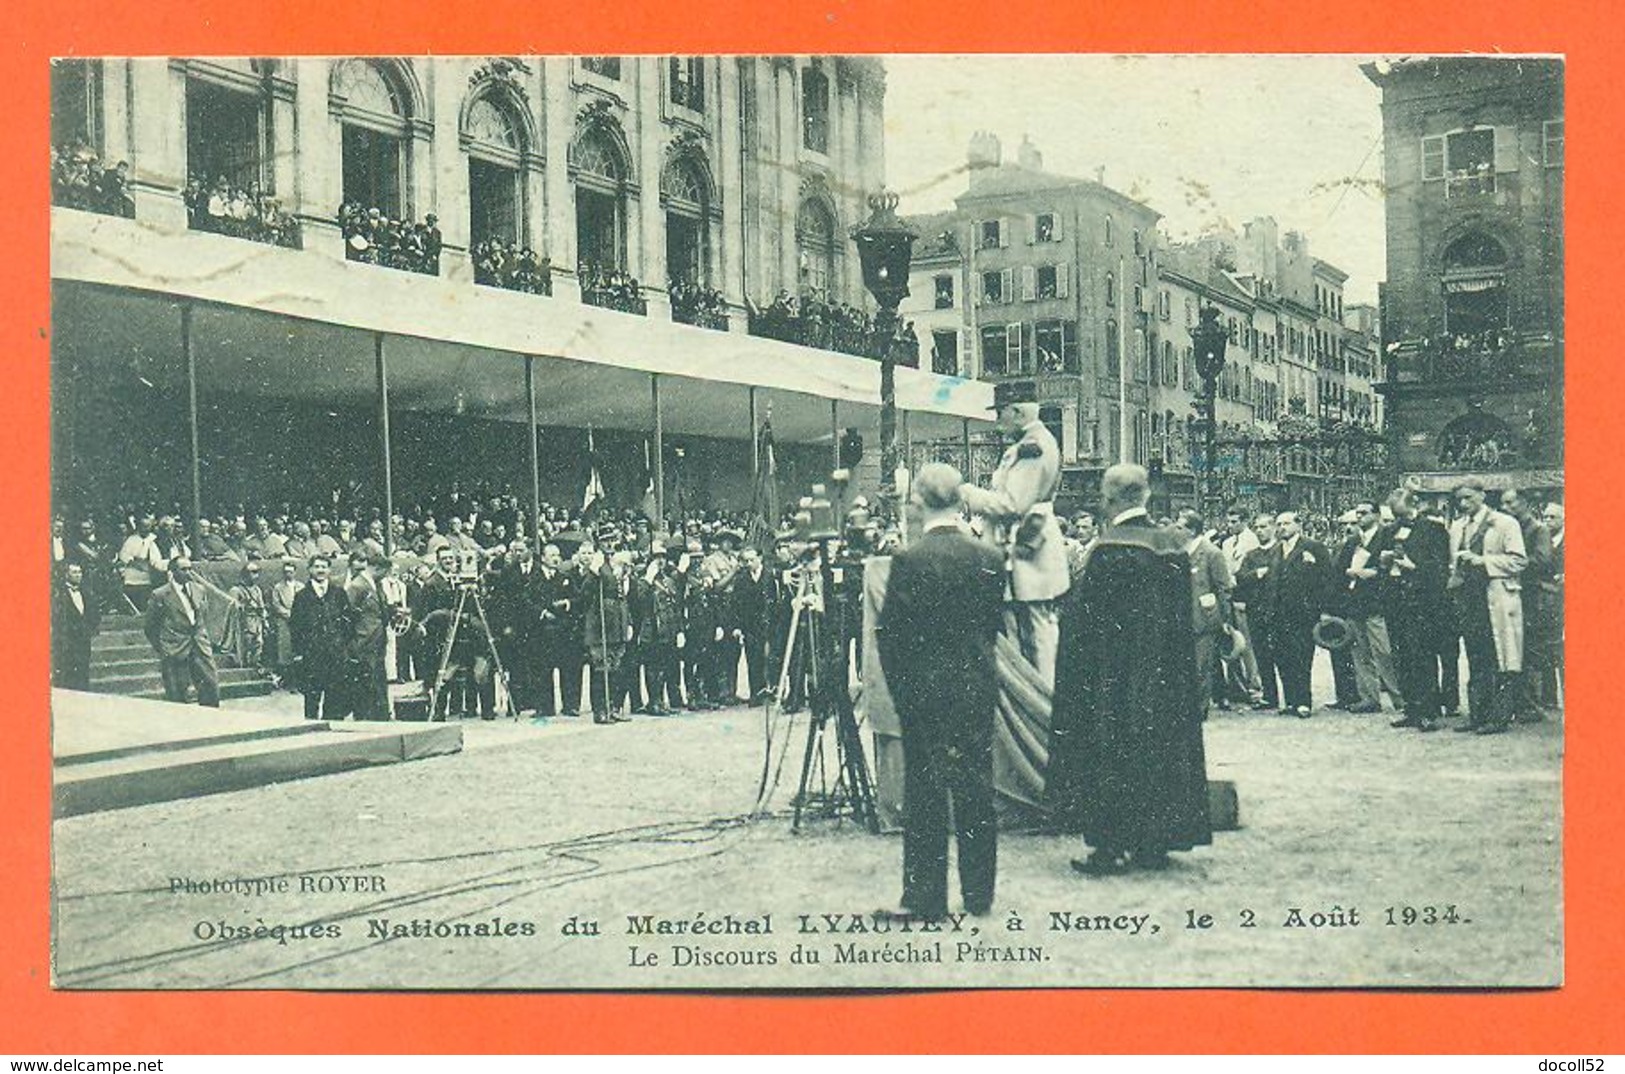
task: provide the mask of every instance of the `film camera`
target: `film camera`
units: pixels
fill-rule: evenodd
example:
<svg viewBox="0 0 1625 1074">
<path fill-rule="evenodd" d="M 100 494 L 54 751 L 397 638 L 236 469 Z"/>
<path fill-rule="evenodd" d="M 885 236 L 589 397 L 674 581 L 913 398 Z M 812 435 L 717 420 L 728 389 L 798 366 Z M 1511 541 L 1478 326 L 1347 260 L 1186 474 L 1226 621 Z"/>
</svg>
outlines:
<svg viewBox="0 0 1625 1074">
<path fill-rule="evenodd" d="M 777 694 L 781 702 L 790 695 L 791 676 L 804 676 L 811 711 L 791 830 L 799 830 L 804 809 L 811 809 L 827 817 L 849 816 L 873 831 L 878 830 L 872 783 L 848 684 L 848 651 L 853 623 L 860 622 L 854 601 L 860 599 L 862 559 L 871 545 L 868 535 L 871 520 L 865 504 L 843 512 L 841 500 L 851 476 L 847 469 L 833 471 L 830 483 L 838 493 L 833 500 L 824 484 L 816 484 L 800 502 L 794 518 L 794 534 L 800 546 L 797 563 L 785 572 L 794 610 L 781 651 L 784 655 Z M 833 734 L 835 759 L 833 781 L 826 779 L 822 741 L 827 731 Z"/>
</svg>

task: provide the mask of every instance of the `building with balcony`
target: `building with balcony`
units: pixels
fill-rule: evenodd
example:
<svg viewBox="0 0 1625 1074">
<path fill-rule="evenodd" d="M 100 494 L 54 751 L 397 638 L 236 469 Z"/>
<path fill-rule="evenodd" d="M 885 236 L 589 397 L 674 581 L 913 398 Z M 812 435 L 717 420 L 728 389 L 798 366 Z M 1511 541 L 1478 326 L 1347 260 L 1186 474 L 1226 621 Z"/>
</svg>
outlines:
<svg viewBox="0 0 1625 1074">
<path fill-rule="evenodd" d="M 580 502 L 590 428 L 610 499 L 636 505 L 650 483 L 661 502 L 743 508 L 752 495 L 754 429 L 771 413 L 786 490 L 827 475 L 842 429 L 878 425 L 878 366 L 833 345 L 831 333 L 750 333 L 781 294 L 868 317 L 858 260 L 847 236 L 883 179 L 884 68 L 877 59 L 836 57 L 498 57 L 456 58 L 153 58 L 61 61 L 52 67 L 55 485 L 61 501 L 192 503 L 194 508 L 359 489 L 387 504 L 389 489 L 487 478 L 555 502 Z M 985 418 L 990 389 L 903 368 L 897 385 L 906 428 L 925 435 L 958 435 Z"/>
<path fill-rule="evenodd" d="M 1563 67 L 1560 59 L 1521 57 L 1423 57 L 1362 67 L 1382 92 L 1386 197 L 1387 275 L 1381 298 L 1385 413 L 1399 467 L 1412 483 L 1446 491 L 1466 473 L 1495 486 L 1558 490 L 1563 484 Z"/>
<path fill-rule="evenodd" d="M 1152 315 L 1158 246 L 1157 211 L 1096 181 L 1046 171 L 1038 148 L 1024 139 L 1013 162 L 1004 160 L 1000 140 L 990 133 L 975 134 L 967 153 L 968 186 L 951 212 L 910 219 L 923 235 L 911 273 L 912 299 L 904 315 L 914 320 L 921 351 L 940 354 L 957 324 L 960 374 L 988 381 L 1026 377 L 1037 381 L 1042 418 L 1055 434 L 1063 453 L 1062 507 L 1093 500 L 1102 467 L 1122 456 L 1149 463 L 1151 451 L 1150 399 L 1155 331 Z"/>
</svg>

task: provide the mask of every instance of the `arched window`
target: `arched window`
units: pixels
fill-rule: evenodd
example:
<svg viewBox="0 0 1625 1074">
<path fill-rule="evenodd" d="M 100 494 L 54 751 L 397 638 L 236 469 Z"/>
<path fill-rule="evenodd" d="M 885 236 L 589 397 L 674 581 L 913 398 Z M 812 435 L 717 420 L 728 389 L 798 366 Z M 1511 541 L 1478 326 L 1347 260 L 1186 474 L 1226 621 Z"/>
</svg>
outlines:
<svg viewBox="0 0 1625 1074">
<path fill-rule="evenodd" d="M 1121 356 L 1118 323 L 1115 319 L 1108 319 L 1105 324 L 1106 338 L 1106 377 L 1115 383 L 1121 376 Z"/>
<path fill-rule="evenodd" d="M 1448 423 L 1440 432 L 1437 443 L 1439 464 L 1442 469 L 1492 469 L 1508 467 L 1515 461 L 1518 444 L 1509 425 L 1498 418 L 1479 409 L 1473 409 Z"/>
<path fill-rule="evenodd" d="M 1112 216 L 1108 214 L 1104 217 L 1103 236 L 1104 245 L 1110 247 L 1114 245 L 1114 224 Z"/>
<path fill-rule="evenodd" d="M 625 269 L 626 200 L 625 183 L 629 169 L 621 149 L 604 129 L 594 128 L 581 135 L 575 145 L 577 241 L 578 259 L 582 264 L 606 271 Z"/>
<path fill-rule="evenodd" d="M 668 164 L 661 177 L 661 188 L 666 214 L 666 266 L 668 283 L 682 283 L 709 286 L 709 246 L 708 219 L 710 208 L 710 183 L 701 163 L 691 158 L 679 157 Z"/>
<path fill-rule="evenodd" d="M 1506 284 L 1507 252 L 1500 243 L 1487 234 L 1472 232 L 1453 241 L 1444 251 L 1442 269 L 1446 331 L 1453 335 L 1475 336 L 1505 327 L 1508 323 L 1509 299 Z"/>
<path fill-rule="evenodd" d="M 344 201 L 366 208 L 377 208 L 385 217 L 404 218 L 410 213 L 406 194 L 409 163 L 410 95 L 394 75 L 374 61 L 353 59 L 341 61 L 334 70 L 332 88 L 334 95 L 342 99 L 342 161 Z"/>
<path fill-rule="evenodd" d="M 524 124 L 516 110 L 516 103 L 488 92 L 470 103 L 463 120 L 462 140 L 467 152 L 471 243 L 476 246 L 488 241 L 525 244 L 524 162 L 527 143 Z"/>
<path fill-rule="evenodd" d="M 835 298 L 831 290 L 836 281 L 835 242 L 836 226 L 834 218 L 827 206 L 820 199 L 812 198 L 803 202 L 797 215 L 796 232 L 800 293 L 830 300 Z"/>
<path fill-rule="evenodd" d="M 1105 305 L 1109 307 L 1116 307 L 1116 283 L 1114 273 L 1108 272 L 1105 278 Z"/>
</svg>

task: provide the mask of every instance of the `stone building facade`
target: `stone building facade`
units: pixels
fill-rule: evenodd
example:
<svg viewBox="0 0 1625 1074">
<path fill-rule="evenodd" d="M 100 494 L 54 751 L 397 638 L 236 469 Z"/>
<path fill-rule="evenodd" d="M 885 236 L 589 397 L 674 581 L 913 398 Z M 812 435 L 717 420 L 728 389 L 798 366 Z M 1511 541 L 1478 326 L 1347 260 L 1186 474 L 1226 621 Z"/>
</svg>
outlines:
<svg viewBox="0 0 1625 1074">
<path fill-rule="evenodd" d="M 748 302 L 764 306 L 778 293 L 817 292 L 862 307 L 865 294 L 846 230 L 865 216 L 865 197 L 883 182 L 884 69 L 878 59 L 839 57 L 512 57 L 463 58 L 115 59 L 59 62 L 53 70 L 54 142 L 84 141 L 104 159 L 128 161 L 138 220 L 184 229 L 188 179 L 258 188 L 299 221 L 303 247 L 343 256 L 339 208 L 347 201 L 410 223 L 434 214 L 444 248 L 438 272 L 453 282 L 474 278 L 471 251 L 481 238 L 500 238 L 548 260 L 554 294 L 579 295 L 583 266 L 624 272 L 656 317 L 668 313 L 671 284 L 682 281 L 721 292 L 730 318 L 742 321 Z"/>
<path fill-rule="evenodd" d="M 1381 299 L 1388 419 L 1400 467 L 1413 483 L 1443 491 L 1469 472 L 1492 486 L 1556 489 L 1562 486 L 1563 258 L 1563 66 L 1559 59 L 1519 57 L 1435 57 L 1364 66 L 1365 73 L 1382 91 L 1386 198 L 1387 276 Z"/>
</svg>

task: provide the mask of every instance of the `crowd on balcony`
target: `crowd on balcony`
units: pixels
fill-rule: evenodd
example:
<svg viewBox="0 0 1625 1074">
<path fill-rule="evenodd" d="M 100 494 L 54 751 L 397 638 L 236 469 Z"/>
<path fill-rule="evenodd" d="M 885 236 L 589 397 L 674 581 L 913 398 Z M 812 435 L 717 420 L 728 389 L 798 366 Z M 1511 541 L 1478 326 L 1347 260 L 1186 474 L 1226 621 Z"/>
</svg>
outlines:
<svg viewBox="0 0 1625 1074">
<path fill-rule="evenodd" d="M 533 249 L 502 238 L 488 238 L 475 243 L 471 251 L 476 284 L 535 294 L 552 295 L 551 262 L 548 257 L 538 257 Z"/>
<path fill-rule="evenodd" d="M 647 307 L 639 280 L 634 276 L 615 266 L 604 266 L 594 262 L 582 262 L 578 267 L 578 278 L 582 299 L 587 304 L 629 313 L 646 314 Z"/>
<path fill-rule="evenodd" d="M 727 302 L 721 291 L 686 279 L 679 279 L 670 283 L 669 290 L 672 319 L 677 322 L 722 331 L 728 329 Z"/>
<path fill-rule="evenodd" d="M 278 200 L 262 190 L 255 184 L 247 188 L 232 183 L 222 175 L 211 184 L 196 175 L 190 177 L 183 195 L 190 228 L 296 249 L 301 247 L 300 230 L 297 219 L 283 209 Z"/>
<path fill-rule="evenodd" d="M 443 242 L 436 215 L 428 213 L 422 222 L 413 223 L 388 216 L 376 207 L 366 207 L 354 202 L 346 202 L 339 208 L 338 219 L 344 238 L 347 259 L 427 275 L 438 275 Z"/>
<path fill-rule="evenodd" d="M 81 140 L 67 145 L 51 147 L 51 176 L 53 205 L 130 218 L 135 217 L 135 204 L 130 190 L 129 167 L 123 160 L 109 166 L 95 150 Z"/>
<path fill-rule="evenodd" d="M 782 289 L 767 307 L 748 305 L 749 329 L 752 335 L 863 357 L 877 357 L 874 318 L 865 311 L 849 304 L 828 302 L 814 293 L 796 296 Z M 913 322 L 899 322 L 890 343 L 900 364 L 917 367 L 919 363 L 919 343 Z"/>
</svg>

